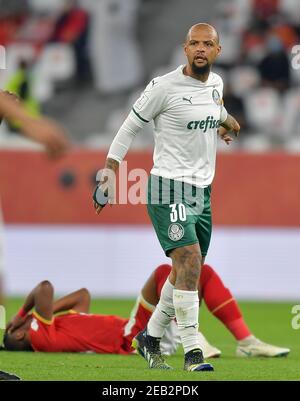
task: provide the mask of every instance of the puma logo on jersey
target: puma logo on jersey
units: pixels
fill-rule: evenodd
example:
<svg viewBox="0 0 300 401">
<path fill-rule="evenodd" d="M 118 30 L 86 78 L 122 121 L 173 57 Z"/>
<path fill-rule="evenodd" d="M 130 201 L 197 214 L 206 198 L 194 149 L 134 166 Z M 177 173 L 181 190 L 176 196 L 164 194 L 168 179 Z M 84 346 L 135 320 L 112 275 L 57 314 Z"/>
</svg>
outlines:
<svg viewBox="0 0 300 401">
<path fill-rule="evenodd" d="M 214 116 L 209 116 L 205 119 L 207 120 L 197 121 L 190 121 L 187 125 L 188 130 L 197 129 L 203 130 L 204 134 L 209 129 L 214 129 L 219 128 L 220 124 L 220 120 L 217 120 L 212 117 Z"/>
<path fill-rule="evenodd" d="M 192 104 L 192 100 L 191 102 L 192 97 L 192 95 L 189 99 L 185 97 L 182 98 L 182 100 L 187 101 L 191 104 Z"/>
</svg>

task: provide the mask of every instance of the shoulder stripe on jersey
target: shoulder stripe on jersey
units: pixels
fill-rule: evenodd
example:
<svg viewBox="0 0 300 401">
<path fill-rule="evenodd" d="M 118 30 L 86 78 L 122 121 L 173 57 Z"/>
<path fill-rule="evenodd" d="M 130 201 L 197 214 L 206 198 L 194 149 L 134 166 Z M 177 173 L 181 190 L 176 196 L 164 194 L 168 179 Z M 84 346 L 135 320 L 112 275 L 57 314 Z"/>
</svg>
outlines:
<svg viewBox="0 0 300 401">
<path fill-rule="evenodd" d="M 78 312 L 76 310 L 72 309 L 68 310 L 55 313 L 55 317 L 57 317 L 69 314 L 78 314 Z"/>
<path fill-rule="evenodd" d="M 132 108 L 132 109 L 135 114 L 140 120 L 144 122 L 149 123 L 149 121 L 145 119 L 138 114 L 134 108 Z"/>
<path fill-rule="evenodd" d="M 33 316 L 37 318 L 37 320 L 41 321 L 43 323 L 48 325 L 52 325 L 54 320 L 53 318 L 50 320 L 48 320 L 39 315 L 35 310 L 33 313 Z"/>
</svg>

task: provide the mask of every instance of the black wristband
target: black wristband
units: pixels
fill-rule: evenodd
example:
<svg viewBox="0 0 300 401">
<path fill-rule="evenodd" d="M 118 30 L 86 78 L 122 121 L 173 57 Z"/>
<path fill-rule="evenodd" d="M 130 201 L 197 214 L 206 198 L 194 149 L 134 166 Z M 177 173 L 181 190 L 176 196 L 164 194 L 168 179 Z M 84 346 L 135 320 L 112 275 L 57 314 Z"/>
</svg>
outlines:
<svg viewBox="0 0 300 401">
<path fill-rule="evenodd" d="M 98 186 L 97 186 L 93 194 L 93 199 L 95 203 L 99 206 L 104 207 L 108 202 L 108 197 L 106 193 L 104 193 L 102 189 Z"/>
</svg>

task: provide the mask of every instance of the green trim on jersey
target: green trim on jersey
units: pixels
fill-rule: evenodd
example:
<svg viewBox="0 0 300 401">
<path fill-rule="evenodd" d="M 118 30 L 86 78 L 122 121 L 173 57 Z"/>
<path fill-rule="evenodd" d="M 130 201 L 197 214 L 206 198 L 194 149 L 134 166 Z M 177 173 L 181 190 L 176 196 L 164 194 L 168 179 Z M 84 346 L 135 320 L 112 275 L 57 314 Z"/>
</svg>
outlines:
<svg viewBox="0 0 300 401">
<path fill-rule="evenodd" d="M 171 250 L 181 247 L 198 243 L 200 247 L 202 256 L 206 256 L 210 243 L 212 226 L 211 211 L 211 187 L 203 188 L 199 188 L 189 184 L 152 175 L 150 175 L 148 182 L 148 201 L 147 206 L 149 215 L 160 243 L 167 256 L 169 256 Z"/>
<path fill-rule="evenodd" d="M 135 114 L 140 120 L 144 122 L 149 123 L 149 121 L 145 119 L 138 114 L 134 108 L 132 108 L 132 109 Z"/>
</svg>

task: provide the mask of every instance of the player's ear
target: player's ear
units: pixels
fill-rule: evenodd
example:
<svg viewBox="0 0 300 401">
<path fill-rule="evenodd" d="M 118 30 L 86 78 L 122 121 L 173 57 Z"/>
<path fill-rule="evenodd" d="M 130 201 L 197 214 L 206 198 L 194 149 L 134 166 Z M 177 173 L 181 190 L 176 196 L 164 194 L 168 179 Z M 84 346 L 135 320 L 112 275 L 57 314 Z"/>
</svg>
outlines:
<svg viewBox="0 0 300 401">
<path fill-rule="evenodd" d="M 15 334 L 15 337 L 17 341 L 22 341 L 24 339 L 25 335 L 25 331 L 23 330 L 17 330 Z"/>
<path fill-rule="evenodd" d="M 187 40 L 185 40 L 185 41 L 182 45 L 185 55 L 187 56 Z"/>
</svg>

